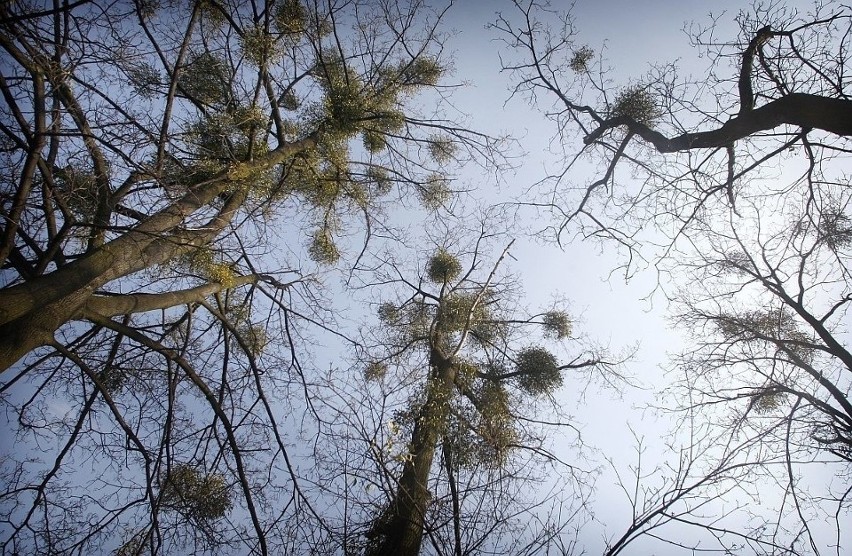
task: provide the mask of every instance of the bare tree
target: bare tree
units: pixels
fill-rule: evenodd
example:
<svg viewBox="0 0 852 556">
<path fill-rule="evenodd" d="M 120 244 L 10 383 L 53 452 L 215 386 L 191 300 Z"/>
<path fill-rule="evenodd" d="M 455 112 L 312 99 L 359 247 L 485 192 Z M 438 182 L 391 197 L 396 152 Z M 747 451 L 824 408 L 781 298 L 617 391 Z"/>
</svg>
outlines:
<svg viewBox="0 0 852 556">
<path fill-rule="evenodd" d="M 852 404 L 850 400 L 852 357 L 848 348 L 848 308 L 852 295 L 848 264 L 852 230 L 851 220 L 837 209 L 835 192 L 848 204 L 848 192 L 827 187 L 805 206 L 779 208 L 778 215 L 762 216 L 763 205 L 743 204 L 740 209 L 748 225 L 736 218 L 707 230 L 708 240 L 701 255 L 690 261 L 691 280 L 697 285 L 682 299 L 679 320 L 694 333 L 694 348 L 677 360 L 687 372 L 675 385 L 707 419 L 724 411 L 728 415 L 717 422 L 744 438 L 761 438 L 761 445 L 778 461 L 788 502 L 784 509 L 799 517 L 805 528 L 799 532 L 803 544 L 815 553 L 825 546 L 843 547 L 842 524 L 851 507 L 849 482 L 852 459 Z M 807 469 L 816 467 L 836 473 L 840 480 L 837 484 L 813 482 Z M 833 522 L 836 527 L 812 531 L 808 524 Z M 811 214 L 819 214 L 820 221 L 812 221 Z"/>
<path fill-rule="evenodd" d="M 250 553 L 295 552 L 324 535 L 323 521 L 301 490 L 287 448 L 288 392 L 303 390 L 304 325 L 335 332 L 314 276 L 304 269 L 304 251 L 321 263 L 334 263 L 341 254 L 336 240 L 357 234 L 365 245 L 373 229 L 382 227 L 380 207 L 397 191 L 400 199 L 413 192 L 430 209 L 449 203 L 451 160 L 491 159 L 496 143 L 442 118 L 442 45 L 438 27 L 446 11 L 412 2 L 161 2 L 4 3 L 0 6 L 2 175 L 0 257 L 3 273 L 0 295 L 0 365 L 5 413 L 22 446 L 45 448 L 45 454 L 3 452 L 2 550 L 14 553 L 86 553 L 94 547 L 120 546 L 119 554 L 214 551 L 219 545 Z M 418 113 L 408 101 L 417 93 L 430 93 L 435 112 Z"/>
<path fill-rule="evenodd" d="M 819 4 L 812 13 L 779 6 L 740 12 L 736 19 L 741 31 L 737 41 L 720 43 L 714 34 L 715 26 L 689 28 L 695 45 L 711 65 L 707 72 L 694 78 L 681 76 L 675 63 L 660 63 L 622 87 L 614 81 L 599 53 L 589 45 L 577 43 L 575 23 L 569 14 L 553 14 L 536 1 L 515 3 L 514 13 L 499 17 L 494 26 L 511 50 L 506 56 L 503 68 L 516 78 L 515 94 L 555 106 L 551 113 L 568 156 L 565 167 L 545 182 L 553 187 L 546 202 L 528 203 L 553 212 L 557 218 L 554 231 L 560 236 L 571 222 L 580 226 L 580 234 L 614 240 L 629 249 L 631 255 L 641 255 L 642 229 L 665 234 L 671 241 L 688 233 L 690 224 L 720 203 L 735 211 L 737 196 L 746 195 L 762 179 L 775 176 L 776 165 L 798 153 L 809 167 L 796 169 L 785 178 L 797 194 L 807 194 L 808 184 L 844 182 L 837 159 L 849 153 L 848 138 L 852 132 L 852 112 L 845 79 L 852 17 L 845 6 L 832 2 Z M 584 159 L 600 163 L 600 171 L 585 184 L 574 185 L 572 169 L 581 169 Z M 551 27 L 545 22 L 556 20 L 561 25 Z"/>
<path fill-rule="evenodd" d="M 690 520 L 713 534 L 715 525 L 703 518 L 702 493 L 694 510 L 679 514 L 671 505 L 681 502 L 685 485 L 729 480 L 728 471 L 750 470 L 739 479 L 753 497 L 756 481 L 771 481 L 780 495 L 778 513 L 759 528 L 718 531 L 721 537 L 741 536 L 744 549 L 777 553 L 844 553 L 843 525 L 849 518 L 850 375 L 852 359 L 848 347 L 849 270 L 852 218 L 848 169 L 852 115 L 848 84 L 852 14 L 847 6 L 829 1 L 805 9 L 759 4 L 735 16 L 741 34 L 732 42 L 719 42 L 717 25 L 688 27 L 694 45 L 711 66 L 699 78 L 682 77 L 675 64 L 661 63 L 620 87 L 595 49 L 579 42 L 571 15 L 563 15 L 557 28 L 543 23 L 554 15 L 537 2 L 516 2 L 514 12 L 500 17 L 494 26 L 512 49 L 504 65 L 516 78 L 516 92 L 535 102 L 554 104 L 553 118 L 568 158 L 555 176 L 546 180 L 547 200 L 526 203 L 554 213 L 557 238 L 567 231 L 616 242 L 626 250 L 625 273 L 630 276 L 641 257 L 647 257 L 666 278 L 660 288 L 679 308 L 676 324 L 693 340 L 671 370 L 676 381 L 664 399 L 677 401 L 684 414 L 681 431 L 691 442 L 698 422 L 716 430 L 699 436 L 717 442 L 714 450 L 692 452 L 709 459 L 703 463 L 688 458 L 695 482 L 676 479 L 647 506 L 640 504 L 626 534 L 610 545 L 613 552 L 662 523 Z M 578 187 L 576 175 L 588 161 L 598 165 L 598 172 Z M 837 481 L 814 480 L 820 473 L 837 473 Z M 736 504 L 728 489 L 722 499 Z M 689 476 L 672 470 L 670 477 Z M 719 544 L 720 553 L 732 546 Z"/>
</svg>

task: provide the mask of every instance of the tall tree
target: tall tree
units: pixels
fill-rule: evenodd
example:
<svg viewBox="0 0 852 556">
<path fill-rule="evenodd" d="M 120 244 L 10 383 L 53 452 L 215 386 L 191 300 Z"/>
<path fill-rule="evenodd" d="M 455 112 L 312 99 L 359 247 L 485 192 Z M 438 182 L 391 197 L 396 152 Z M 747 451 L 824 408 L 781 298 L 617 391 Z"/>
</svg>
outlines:
<svg viewBox="0 0 852 556">
<path fill-rule="evenodd" d="M 770 549 L 800 553 L 843 552 L 843 524 L 849 513 L 850 396 L 852 363 L 848 346 L 850 291 L 849 257 L 852 232 L 852 196 L 846 164 L 852 151 L 852 103 L 848 92 L 852 19 L 848 6 L 831 2 L 801 8 L 759 4 L 735 16 L 741 34 L 732 42 L 719 42 L 717 25 L 690 27 L 693 43 L 711 65 L 700 78 L 681 78 L 676 64 L 659 64 L 620 88 L 597 51 L 577 41 L 571 15 L 564 16 L 558 29 L 545 25 L 546 8 L 535 2 L 516 2 L 513 14 L 500 17 L 495 25 L 516 55 L 506 66 L 517 78 L 516 92 L 537 100 L 549 97 L 558 107 L 553 116 L 567 150 L 576 152 L 548 183 L 548 200 L 529 204 L 554 213 L 557 236 L 570 231 L 615 241 L 630 254 L 625 266 L 628 276 L 643 255 L 681 289 L 667 291 L 678 303 L 680 328 L 693 334 L 693 341 L 673 369 L 678 401 L 689 433 L 700 422 L 709 428 L 699 438 L 714 438 L 720 451 L 740 442 L 741 454 L 730 456 L 735 469 L 750 467 L 753 477 L 770 476 L 781 486 L 783 500 L 774 524 L 757 529 L 755 552 Z M 677 484 L 647 516 L 672 520 L 670 504 L 684 488 Z M 600 163 L 599 172 L 580 186 L 568 185 L 584 159 Z M 811 461 L 839 473 L 839 484 L 812 482 Z M 713 465 L 707 479 L 718 480 L 720 467 Z M 818 526 L 830 519 L 837 525 L 827 531 Z"/>
<path fill-rule="evenodd" d="M 498 219 L 485 219 L 477 240 L 467 249 L 465 241 L 440 240 L 415 274 L 391 257 L 383 261 L 375 282 L 396 288 L 396 297 L 377 304 L 381 325 L 363 361 L 365 385 L 334 403 L 344 408 L 335 421 L 341 424 L 333 443 L 339 454 L 363 450 L 367 457 L 349 459 L 345 476 L 373 486 L 373 492 L 348 519 L 350 538 L 362 535 L 367 554 L 415 555 L 421 552 L 467 554 L 486 549 L 518 553 L 556 541 L 557 532 L 543 528 L 538 535 L 513 530 L 518 515 L 534 522 L 537 504 L 524 492 L 541 463 L 550 463 L 564 475 L 583 482 L 581 467 L 560 462 L 549 452 L 540 427 L 564 380 L 574 386 L 597 374 L 618 382 L 617 365 L 573 335 L 569 315 L 557 308 L 529 314 L 517 307 L 518 292 L 501 268 L 513 243 L 507 239 L 503 250 L 489 257 L 490 246 L 504 236 L 493 229 Z M 565 510 L 582 511 L 582 498 L 566 501 Z M 566 490 L 588 486 L 568 480 Z M 458 234 L 459 226 L 443 223 Z"/>
<path fill-rule="evenodd" d="M 677 359 L 679 366 L 688 371 L 673 386 L 702 419 L 712 419 L 745 442 L 746 438 L 765 449 L 766 464 L 777 468 L 789 502 L 779 508 L 778 522 L 789 521 L 791 515 L 799 524 L 794 530 L 800 553 L 819 553 L 823 546 L 844 546 L 842 531 L 852 505 L 849 494 L 852 453 L 852 360 L 847 329 L 852 289 L 849 272 L 852 220 L 835 204 L 837 189 L 826 186 L 818 197 L 798 206 L 779 206 L 767 217 L 766 204 L 740 202 L 741 217 L 709 228 L 701 254 L 688 261 L 689 280 L 695 284 L 679 301 L 679 322 L 693 332 L 693 347 Z M 838 474 L 839 483 L 815 481 L 811 476 L 813 467 Z M 833 522 L 837 525 L 827 530 L 815 524 Z M 848 191 L 839 194 L 848 207 Z"/>
<path fill-rule="evenodd" d="M 333 327 L 303 261 L 302 248 L 318 262 L 334 263 L 341 254 L 336 239 L 357 233 L 365 244 L 391 191 L 403 198 L 412 193 L 431 209 L 450 202 L 448 161 L 493 155 L 491 139 L 468 131 L 441 117 L 442 42 L 438 27 L 446 11 L 412 2 L 173 2 L 5 2 L 0 8 L 2 173 L 0 255 L 4 275 L 0 295 L 0 368 L 6 413 L 24 445 L 51 442 L 47 455 L 35 463 L 26 449 L 3 460 L 4 489 L 0 498 L 4 552 L 84 553 L 124 534 L 123 554 L 186 550 L 203 551 L 227 544 L 251 553 L 298 551 L 306 536 L 322 535 L 322 522 L 299 490 L 283 428 L 288 384 L 300 380 L 301 323 Z M 431 90 L 434 111 L 417 113 L 409 99 Z M 347 228 L 355 220 L 367 225 Z"/>
</svg>

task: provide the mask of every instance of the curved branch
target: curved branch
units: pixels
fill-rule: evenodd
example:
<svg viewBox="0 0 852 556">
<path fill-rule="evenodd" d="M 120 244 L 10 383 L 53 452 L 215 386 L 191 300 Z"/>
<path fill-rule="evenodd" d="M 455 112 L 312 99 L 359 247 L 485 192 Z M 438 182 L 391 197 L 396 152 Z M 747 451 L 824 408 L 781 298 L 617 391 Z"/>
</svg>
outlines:
<svg viewBox="0 0 852 556">
<path fill-rule="evenodd" d="M 766 26 L 757 31 L 743 54 L 738 86 L 738 90 L 740 99 L 740 115 L 750 111 L 754 108 L 754 95 L 751 80 L 751 73 L 753 66 L 754 57 L 761 45 L 765 43 L 770 37 L 774 35 L 770 26 Z"/>
<path fill-rule="evenodd" d="M 169 308 L 175 306 L 201 302 L 207 297 L 219 292 L 245 285 L 257 283 L 261 278 L 256 275 L 247 275 L 236 278 L 233 282 L 227 285 L 216 282 L 212 282 L 191 288 L 181 290 L 158 293 L 122 294 L 117 295 L 107 294 L 100 294 L 92 296 L 86 303 L 83 310 L 83 314 L 94 313 L 104 317 L 140 313 Z"/>
<path fill-rule="evenodd" d="M 783 125 L 790 125 L 808 129 L 819 129 L 843 137 L 852 136 L 852 100 L 833 98 L 804 93 L 793 93 L 772 101 L 761 107 L 739 114 L 713 130 L 686 133 L 670 138 L 651 128 L 628 117 L 622 116 L 608 119 L 584 138 L 584 144 L 596 143 L 608 130 L 625 125 L 631 133 L 639 136 L 661 153 L 667 153 L 705 148 L 721 148 L 762 131 L 767 131 Z"/>
</svg>

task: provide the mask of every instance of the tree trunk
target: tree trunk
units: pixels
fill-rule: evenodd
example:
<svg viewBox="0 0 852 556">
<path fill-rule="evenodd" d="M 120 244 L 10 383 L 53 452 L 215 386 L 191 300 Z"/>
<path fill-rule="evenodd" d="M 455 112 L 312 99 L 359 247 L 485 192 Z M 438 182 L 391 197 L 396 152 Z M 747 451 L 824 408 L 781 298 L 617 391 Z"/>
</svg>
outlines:
<svg viewBox="0 0 852 556">
<path fill-rule="evenodd" d="M 411 458 L 406 462 L 394 499 L 368 535 L 377 539 L 375 544 L 366 553 L 371 556 L 415 556 L 419 554 L 423 536 L 425 515 L 430 498 L 427 485 L 437 446 L 445 428 L 454 381 L 455 369 L 448 361 L 443 360 L 435 368 L 425 403 L 420 411 L 414 428 L 409 453 Z"/>
<path fill-rule="evenodd" d="M 180 229 L 187 217 L 214 200 L 234 182 L 255 171 L 271 168 L 297 153 L 316 146 L 319 131 L 294 143 L 285 143 L 261 159 L 237 165 L 188 191 L 182 198 L 141 222 L 132 230 L 49 274 L 0 290 L 0 374 L 30 351 L 53 341 L 53 335 L 59 327 L 79 316 L 84 305 L 99 288 L 113 280 L 170 260 L 181 253 L 210 241 L 229 223 L 245 198 L 245 191 L 233 196 L 206 225 L 194 230 Z"/>
<path fill-rule="evenodd" d="M 8 289 L 0 296 L 0 372 L 5 371 L 30 351 L 38 347 L 52 342 L 55 331 L 61 326 L 79 316 L 82 309 L 98 288 L 117 278 L 148 267 L 168 261 L 180 251 L 190 248 L 193 244 L 179 241 L 174 238 L 153 238 L 145 242 L 133 242 L 133 231 L 103 246 L 91 254 L 69 264 L 50 274 Z"/>
</svg>

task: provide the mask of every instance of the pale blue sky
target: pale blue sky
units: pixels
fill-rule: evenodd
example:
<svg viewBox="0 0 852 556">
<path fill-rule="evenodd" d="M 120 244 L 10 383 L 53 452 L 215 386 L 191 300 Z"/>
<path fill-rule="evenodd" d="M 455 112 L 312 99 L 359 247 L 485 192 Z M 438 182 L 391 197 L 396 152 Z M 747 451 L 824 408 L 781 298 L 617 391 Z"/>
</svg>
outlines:
<svg viewBox="0 0 852 556">
<path fill-rule="evenodd" d="M 641 273 L 626 284 L 621 274 L 610 272 L 620 261 L 612 249 L 589 243 L 573 243 L 561 251 L 554 245 L 538 245 L 520 236 L 512 269 L 520 274 L 530 306 L 546 305 L 554 294 L 569 298 L 579 331 L 616 350 L 638 342 L 641 348 L 626 368 L 647 390 L 627 389 L 622 396 L 592 389 L 582 402 L 565 391 L 565 402 L 582 427 L 587 443 L 599 450 L 598 461 L 603 464 L 603 457 L 614 458 L 623 472 L 635 462 L 634 441 L 627 424 L 646 437 L 650 469 L 658 458 L 667 456 L 662 436 L 668 426 L 640 407 L 653 400 L 654 389 L 660 387 L 664 380 L 660 365 L 667 363 L 667 351 L 678 351 L 681 338 L 668 326 L 665 300 L 658 294 L 651 303 L 641 300 L 653 291 L 656 277 L 652 271 Z M 504 105 L 509 94 L 510 76 L 498 73 L 502 43 L 494 41 L 497 32 L 485 28 L 499 9 L 509 15 L 514 8 L 508 2 L 460 1 L 450 13 L 448 24 L 459 32 L 447 45 L 454 51 L 455 77 L 471 84 L 453 97 L 461 110 L 471 114 L 471 126 L 495 134 L 508 133 L 519 139 L 525 154 L 516 173 L 506 176 L 507 186 L 497 191 L 487 178 L 474 173 L 465 178 L 480 184 L 482 199 L 504 199 L 516 195 L 550 171 L 559 170 L 560 158 L 549 151 L 556 127 L 519 97 Z M 719 21 L 718 36 L 728 40 L 736 38 L 735 14 L 750 3 L 726 0 L 709 3 L 698 0 L 671 2 L 662 0 L 633 2 L 578 0 L 573 8 L 578 42 L 599 51 L 603 48 L 617 86 L 642 77 L 651 64 L 678 60 L 682 75 L 701 75 L 707 68 L 682 29 L 691 22 L 708 25 L 710 12 L 717 16 L 726 13 Z M 615 485 L 615 476 L 607 469 L 599 480 L 593 508 L 606 527 L 594 523 L 584 528 L 581 541 L 590 554 L 600 554 L 603 536 L 621 535 L 628 519 L 629 502 Z M 683 550 L 648 539 L 636 544 L 629 554 L 684 554 Z M 554 1 L 551 7 L 563 11 L 571 3 Z"/>
<path fill-rule="evenodd" d="M 575 330 L 616 351 L 638 344 L 641 348 L 625 368 L 645 389 L 626 389 L 620 394 L 594 387 L 581 397 L 570 381 L 561 394 L 567 411 L 573 415 L 589 446 L 595 448 L 594 460 L 603 466 L 605 457 L 614 459 L 621 470 L 634 463 L 634 441 L 627 423 L 647 438 L 651 462 L 666 455 L 662 437 L 667 425 L 640 407 L 653 401 L 654 390 L 664 383 L 660 366 L 666 362 L 667 350 L 678 350 L 680 338 L 667 324 L 665 299 L 659 296 L 643 301 L 654 289 L 656 277 L 651 271 L 638 274 L 627 284 L 620 273 L 611 272 L 621 261 L 610 247 L 588 242 L 567 244 L 562 251 L 554 244 L 541 244 L 529 239 L 518 229 L 510 269 L 519 275 L 530 307 L 548 307 L 554 296 L 567 298 L 576 321 Z M 507 103 L 512 77 L 500 73 L 499 53 L 505 47 L 486 25 L 494 20 L 496 10 L 513 11 L 509 1 L 457 0 L 445 23 L 457 32 L 447 43 L 454 62 L 455 80 L 469 84 L 454 94 L 454 103 L 469 116 L 469 127 L 495 135 L 508 134 L 519 141 L 517 169 L 505 175 L 499 187 L 491 177 L 474 168 L 467 168 L 458 176 L 460 188 L 477 187 L 473 195 L 485 203 L 513 200 L 545 175 L 560 168 L 561 161 L 553 143 L 556 127 L 542 115 L 541 107 L 530 107 L 521 96 Z M 741 1 L 719 0 L 711 4 L 697 0 L 668 1 L 662 0 L 628 2 L 577 0 L 574 10 L 579 44 L 587 44 L 597 51 L 606 44 L 606 56 L 617 86 L 642 77 L 650 63 L 680 59 L 684 72 L 699 75 L 705 68 L 682 30 L 687 22 L 707 23 L 709 11 L 729 14 L 721 20 L 720 37 L 733 38 L 733 14 L 750 4 Z M 592 506 L 602 524 L 591 524 L 582 531 L 581 543 L 590 555 L 601 553 L 602 537 L 622 534 L 629 502 L 614 486 L 615 476 L 605 467 Z M 684 554 L 683 550 L 651 542 L 637 545 L 629 554 Z M 319 354 L 339 366 L 346 365 L 335 351 Z M 569 459 L 573 454 L 556 440 L 556 453 Z M 553 9 L 568 9 L 570 2 L 553 0 Z M 588 176 L 576 176 L 579 182 Z"/>
</svg>

